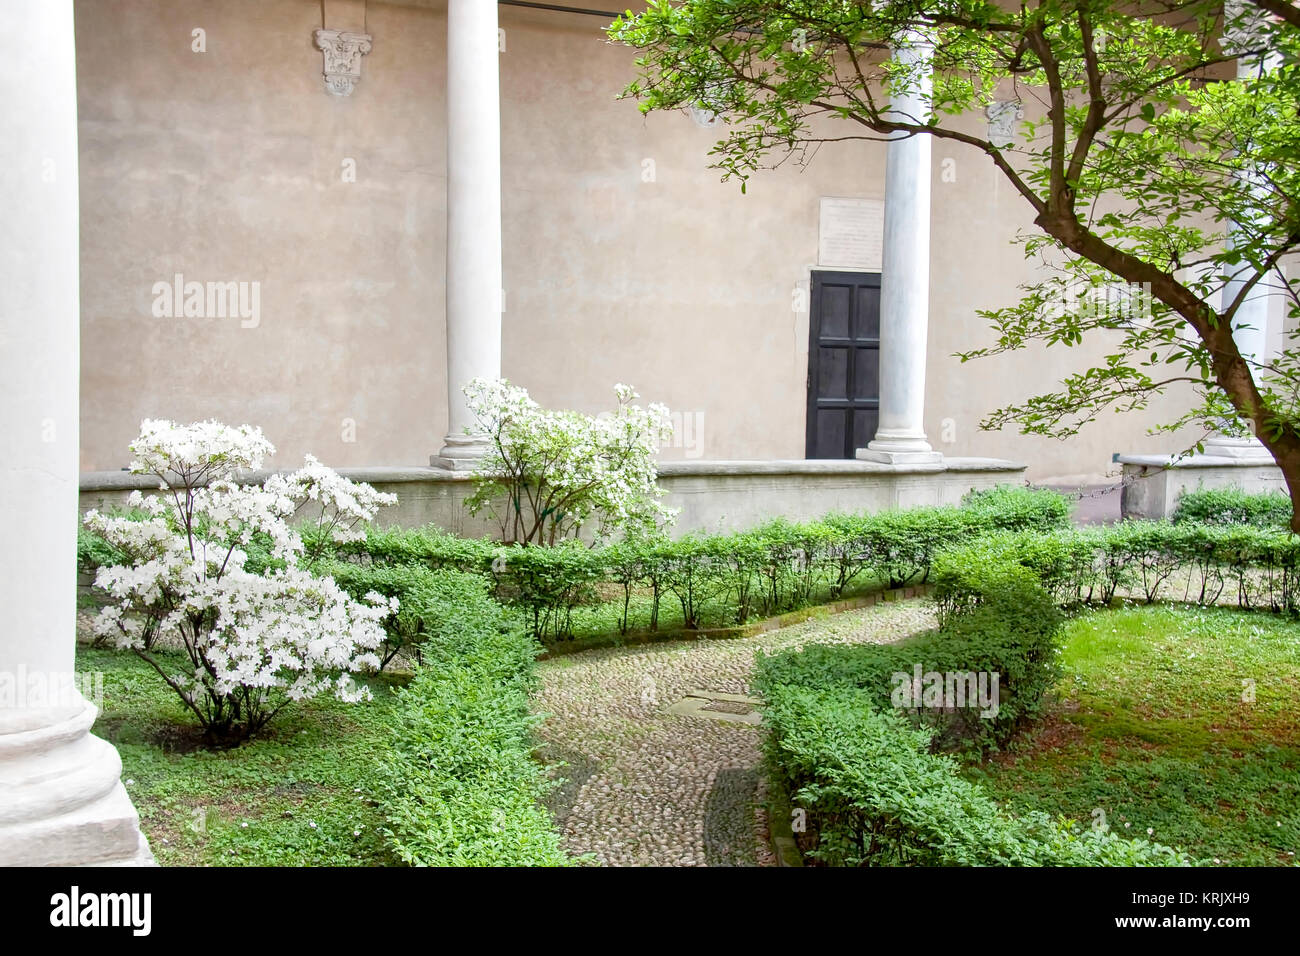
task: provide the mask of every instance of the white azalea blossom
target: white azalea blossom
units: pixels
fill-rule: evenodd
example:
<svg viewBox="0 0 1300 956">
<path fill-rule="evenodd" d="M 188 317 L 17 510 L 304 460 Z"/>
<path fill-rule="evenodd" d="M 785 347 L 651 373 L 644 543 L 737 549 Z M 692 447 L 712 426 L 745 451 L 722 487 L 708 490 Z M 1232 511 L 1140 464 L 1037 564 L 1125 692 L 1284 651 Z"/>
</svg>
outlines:
<svg viewBox="0 0 1300 956">
<path fill-rule="evenodd" d="M 130 495 L 130 515 L 86 514 L 84 523 L 127 557 L 122 564 L 99 568 L 95 583 L 112 599 L 96 619 L 96 632 L 148 659 L 212 735 L 247 735 L 256 731 L 288 702 L 327 693 L 349 702 L 369 699 L 369 690 L 350 676 L 378 668 L 376 651 L 384 637 L 382 621 L 397 610 L 397 601 L 371 592 L 364 601 L 355 601 L 329 577 L 314 576 L 299 565 L 304 543 L 289 521 L 307 508 L 317 527 L 334 540 L 349 540 L 365 531 L 359 526 L 396 497 L 350 481 L 310 457 L 299 472 L 269 477 L 261 486 L 238 484 L 237 473 L 258 468 L 274 449 L 257 428 L 208 422 L 184 425 L 148 419 L 131 445 L 133 471 L 159 477 L 159 495 Z M 167 674 L 152 655 L 155 640 L 165 632 L 179 636 L 192 668 L 184 674 Z M 249 549 L 254 543 L 270 557 L 249 568 Z"/>
<path fill-rule="evenodd" d="M 528 543 L 554 543 L 594 521 L 596 537 L 671 523 L 674 513 L 662 505 L 655 458 L 661 444 L 673 435 L 667 407 L 655 402 L 643 408 L 632 403 L 639 396 L 629 385 L 615 385 L 616 409 L 596 417 L 574 412 L 543 409 L 524 389 L 503 380 L 477 378 L 464 387 L 468 405 L 478 420 L 476 431 L 488 439 L 488 451 L 476 466 L 477 493 L 467 502 L 473 512 L 505 502 L 504 513 L 497 513 L 504 540 Z"/>
</svg>

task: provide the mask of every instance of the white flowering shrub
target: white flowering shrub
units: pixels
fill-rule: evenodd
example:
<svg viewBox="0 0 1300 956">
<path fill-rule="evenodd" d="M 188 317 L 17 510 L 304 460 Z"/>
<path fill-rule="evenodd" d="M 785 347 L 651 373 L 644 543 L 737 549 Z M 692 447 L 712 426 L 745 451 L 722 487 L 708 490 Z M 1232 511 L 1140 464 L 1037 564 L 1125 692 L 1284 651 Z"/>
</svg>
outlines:
<svg viewBox="0 0 1300 956">
<path fill-rule="evenodd" d="M 571 411 L 543 409 L 525 390 L 506 381 L 477 378 L 464 387 L 470 409 L 478 420 L 476 432 L 487 437 L 488 451 L 476 466 L 476 491 L 467 503 L 473 514 L 487 507 L 499 521 L 503 540 L 528 544 L 555 544 L 593 523 L 596 538 L 661 526 L 671 521 L 674 513 L 661 504 L 655 457 L 660 445 L 673 435 L 667 407 L 654 402 L 643 408 L 633 403 L 638 394 L 627 385 L 615 385 L 617 404 L 613 411 L 595 417 Z"/>
<path fill-rule="evenodd" d="M 375 651 L 385 637 L 381 621 L 396 610 L 396 600 L 369 593 L 363 602 L 352 599 L 330 577 L 316 576 L 304 567 L 303 543 L 291 520 L 311 520 L 322 534 L 343 542 L 365 533 L 359 526 L 396 497 L 347 480 L 309 456 L 303 468 L 291 474 L 269 476 L 262 485 L 240 485 L 235 479 L 240 471 L 258 468 L 274 449 L 258 428 L 206 422 L 185 425 L 146 419 L 132 445 L 131 471 L 160 478 L 158 495 L 131 494 L 132 515 L 107 515 L 90 510 L 84 524 L 127 557 L 124 563 L 98 569 L 95 583 L 112 599 L 96 620 L 96 631 L 146 659 L 182 699 L 212 740 L 241 740 L 257 732 L 289 702 L 328 692 L 350 702 L 368 698 L 370 692 L 351 676 L 378 667 Z M 165 632 L 178 636 L 191 668 L 171 674 L 154 653 L 156 639 Z M 248 550 L 254 545 L 271 556 L 258 571 L 248 567 Z"/>
</svg>

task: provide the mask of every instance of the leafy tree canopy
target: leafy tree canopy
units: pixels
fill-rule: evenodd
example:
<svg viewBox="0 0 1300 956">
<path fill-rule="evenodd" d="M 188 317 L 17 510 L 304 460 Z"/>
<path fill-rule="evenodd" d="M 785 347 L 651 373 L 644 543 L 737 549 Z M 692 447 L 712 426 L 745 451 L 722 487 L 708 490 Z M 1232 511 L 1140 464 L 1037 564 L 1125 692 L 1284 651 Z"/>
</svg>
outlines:
<svg viewBox="0 0 1300 956">
<path fill-rule="evenodd" d="M 1104 329 L 1110 352 L 1101 364 L 1066 377 L 1056 390 L 990 413 L 985 428 L 1017 423 L 1022 431 L 1067 438 L 1105 409 L 1138 410 L 1173 383 L 1189 383 L 1195 398 L 1165 432 L 1198 425 L 1204 432 L 1255 433 L 1282 468 L 1295 501 L 1300 500 L 1300 350 L 1292 333 L 1279 354 L 1263 356 L 1242 348 L 1242 303 L 1266 291 L 1285 296 L 1292 318 L 1300 314 L 1300 279 L 1287 279 L 1287 258 L 1300 245 L 1300 4 L 1280 0 L 1191 0 L 1187 2 L 1053 0 L 1017 5 L 971 0 L 651 0 L 644 12 L 615 20 L 608 35 L 637 49 L 638 77 L 625 90 L 645 111 L 703 107 L 720 114 L 722 137 L 709 154 L 724 178 L 745 181 L 761 168 L 808 159 L 823 145 L 919 134 L 959 142 L 983 153 L 1028 204 L 1036 228 L 1020 236 L 1026 252 L 1047 265 L 1016 306 L 986 311 L 997 332 L 996 344 L 964 354 L 963 359 L 1018 349 L 1035 342 L 1069 347 Z M 1012 144 L 994 143 L 959 119 L 996 99 L 1022 101 L 1026 115 Z M 890 111 L 890 93 L 923 91 L 932 70 L 931 110 L 919 116 Z M 922 42 L 932 48 L 932 57 L 892 57 L 889 51 Z M 1104 283 L 1120 295 L 1078 294 Z"/>
</svg>

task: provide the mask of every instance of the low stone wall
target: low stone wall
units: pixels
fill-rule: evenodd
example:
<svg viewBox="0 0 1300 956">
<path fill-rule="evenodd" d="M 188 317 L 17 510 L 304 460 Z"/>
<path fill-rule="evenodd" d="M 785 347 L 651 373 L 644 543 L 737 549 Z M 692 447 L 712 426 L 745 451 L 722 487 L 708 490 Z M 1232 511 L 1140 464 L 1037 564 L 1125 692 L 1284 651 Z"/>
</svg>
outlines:
<svg viewBox="0 0 1300 956">
<path fill-rule="evenodd" d="M 667 492 L 666 504 L 680 510 L 675 529 L 680 532 L 699 529 L 722 532 L 747 529 L 778 516 L 798 521 L 815 519 L 832 512 L 871 512 L 924 505 L 957 504 L 970 489 L 1021 483 L 1025 465 L 1000 459 L 949 459 L 939 466 L 892 466 L 862 461 L 708 461 L 663 463 L 660 482 Z"/>
<path fill-rule="evenodd" d="M 867 512 L 923 505 L 956 504 L 969 490 L 1022 482 L 1023 464 L 995 459 L 948 459 L 939 465 L 900 467 L 860 461 L 707 461 L 667 462 L 660 465 L 660 484 L 666 490 L 665 504 L 680 511 L 673 533 L 743 530 L 776 517 L 807 521 L 836 511 Z M 431 467 L 339 469 L 344 476 L 398 496 L 398 505 L 380 511 L 380 524 L 414 527 L 432 523 L 463 536 L 491 535 L 497 530 L 489 517 L 469 515 L 464 503 L 474 490 L 470 475 Z M 80 510 L 124 505 L 131 491 L 156 489 L 156 481 L 124 472 L 92 472 L 80 476 Z M 266 473 L 253 473 L 248 480 L 261 481 Z"/>
<path fill-rule="evenodd" d="M 1162 519 L 1170 517 L 1176 508 L 1178 500 L 1184 492 L 1201 488 L 1238 487 L 1253 493 L 1280 490 L 1285 492 L 1286 486 L 1280 469 L 1273 464 L 1259 461 L 1206 455 L 1194 455 L 1181 460 L 1159 455 L 1123 455 L 1118 457 L 1123 469 L 1121 511 L 1124 518 Z"/>
</svg>

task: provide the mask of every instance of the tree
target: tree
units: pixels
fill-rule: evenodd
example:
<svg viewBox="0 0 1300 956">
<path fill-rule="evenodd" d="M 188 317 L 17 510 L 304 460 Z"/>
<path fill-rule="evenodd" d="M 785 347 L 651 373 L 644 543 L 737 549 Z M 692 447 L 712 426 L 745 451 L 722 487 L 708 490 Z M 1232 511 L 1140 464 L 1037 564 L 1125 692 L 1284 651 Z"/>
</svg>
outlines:
<svg viewBox="0 0 1300 956">
<path fill-rule="evenodd" d="M 805 162 L 824 144 L 924 135 L 966 144 L 984 154 L 1030 207 L 1036 229 L 1019 240 L 1049 267 L 1015 307 L 985 311 L 998 333 L 997 345 L 963 354 L 963 360 L 1025 347 L 1032 342 L 1074 347 L 1090 334 L 1107 331 L 1118 343 L 1102 365 L 1067 376 L 1057 390 L 993 412 L 981 424 L 988 429 L 1015 422 L 1026 433 L 1068 437 L 1104 409 L 1137 410 L 1175 382 L 1189 383 L 1195 398 L 1177 420 L 1160 424 L 1158 431 L 1197 425 L 1206 433 L 1255 434 L 1279 466 L 1291 491 L 1294 530 L 1300 530 L 1300 359 L 1293 333 L 1279 355 L 1269 358 L 1242 347 L 1244 304 L 1267 289 L 1285 297 L 1292 316 L 1300 315 L 1300 280 L 1287 280 L 1284 259 L 1300 245 L 1300 6 L 1293 0 L 1242 0 L 1225 14 L 1222 0 L 1048 0 L 1016 6 L 973 0 L 678 0 L 653 0 L 643 13 L 617 19 L 608 35 L 637 49 L 638 78 L 624 90 L 645 112 L 703 105 L 722 116 L 724 136 L 711 151 L 714 166 L 743 184 L 758 169 L 788 161 Z M 1020 145 L 999 144 L 965 131 L 955 118 L 1007 93 L 1042 101 L 1042 114 L 1023 121 Z M 888 91 L 919 91 L 933 63 L 932 116 L 891 113 Z M 1145 307 L 1098 307 L 1098 296 L 1068 294 L 1119 280 Z M 932 56 L 890 57 L 889 50 L 921 44 L 933 49 Z"/>
</svg>

